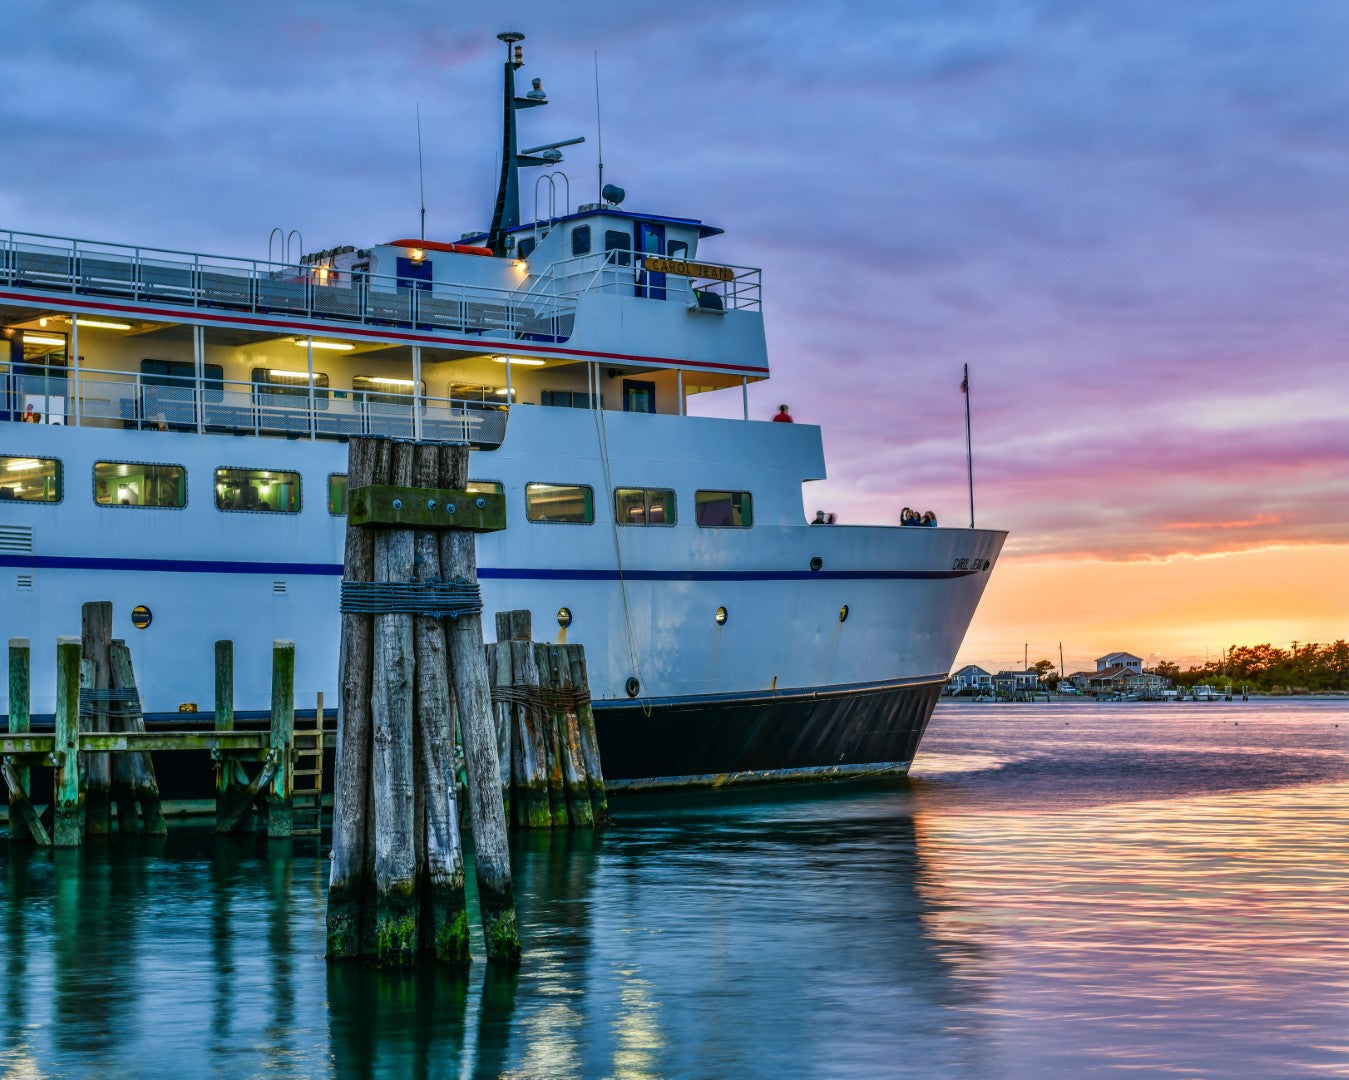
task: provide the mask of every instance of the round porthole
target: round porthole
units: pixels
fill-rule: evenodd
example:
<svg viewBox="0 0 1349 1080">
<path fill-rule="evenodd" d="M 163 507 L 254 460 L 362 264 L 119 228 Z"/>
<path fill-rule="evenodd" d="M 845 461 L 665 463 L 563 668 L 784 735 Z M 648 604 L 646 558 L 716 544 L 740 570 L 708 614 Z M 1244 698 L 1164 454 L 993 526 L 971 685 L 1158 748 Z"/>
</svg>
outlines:
<svg viewBox="0 0 1349 1080">
<path fill-rule="evenodd" d="M 143 630 L 150 626 L 153 618 L 151 610 L 144 605 L 136 605 L 131 612 L 131 620 L 135 628 Z"/>
<path fill-rule="evenodd" d="M 715 621 L 718 625 L 723 625 L 727 622 L 728 616 L 728 610 L 723 606 L 719 606 L 716 610 L 714 617 Z"/>
<path fill-rule="evenodd" d="M 811 571 L 816 572 L 820 571 L 823 567 L 824 563 L 822 557 L 819 556 L 815 556 L 811 558 L 809 565 Z"/>
<path fill-rule="evenodd" d="M 569 608 L 563 606 L 558 609 L 556 618 L 560 627 L 565 628 L 571 624 L 572 620 L 572 614 Z"/>
<path fill-rule="evenodd" d="M 841 606 L 839 613 L 839 619 L 840 623 L 846 622 L 849 614 L 849 605 L 845 604 Z"/>
<path fill-rule="evenodd" d="M 640 692 L 641 687 L 638 679 L 634 676 L 630 676 L 626 681 L 625 687 L 627 694 L 630 698 L 635 698 Z"/>
</svg>

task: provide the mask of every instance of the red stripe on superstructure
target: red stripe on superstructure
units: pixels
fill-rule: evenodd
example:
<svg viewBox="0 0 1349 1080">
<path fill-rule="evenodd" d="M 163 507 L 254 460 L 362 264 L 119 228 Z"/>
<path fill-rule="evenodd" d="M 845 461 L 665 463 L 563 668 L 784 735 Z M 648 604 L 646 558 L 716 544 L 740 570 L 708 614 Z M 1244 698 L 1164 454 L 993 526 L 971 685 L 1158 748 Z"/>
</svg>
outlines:
<svg viewBox="0 0 1349 1080">
<path fill-rule="evenodd" d="M 128 314 L 160 315 L 180 322 L 196 321 L 304 331 L 308 335 L 320 330 L 333 337 L 353 337 L 375 340 L 393 339 L 416 344 L 441 344 L 480 348 L 484 345 L 510 345 L 510 351 L 585 358 L 625 360 L 679 367 L 691 367 L 761 374 L 769 374 L 768 367 L 705 362 L 673 358 L 572 349 L 550 348 L 519 342 L 497 342 L 478 338 L 466 339 L 424 336 L 410 333 L 381 331 L 343 324 L 337 327 L 324 323 L 290 323 L 237 315 L 218 314 L 200 309 L 167 309 L 88 300 L 69 301 L 40 294 L 15 293 L 0 291 L 0 299 L 36 302 L 62 310 L 90 310 Z"/>
</svg>

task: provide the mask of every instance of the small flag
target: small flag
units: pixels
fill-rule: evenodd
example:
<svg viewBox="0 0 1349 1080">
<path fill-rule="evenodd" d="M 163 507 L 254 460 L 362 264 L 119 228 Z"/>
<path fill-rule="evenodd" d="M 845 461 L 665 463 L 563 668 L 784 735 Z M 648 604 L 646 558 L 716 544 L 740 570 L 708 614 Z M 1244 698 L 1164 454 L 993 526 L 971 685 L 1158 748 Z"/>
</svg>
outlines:
<svg viewBox="0 0 1349 1080">
<path fill-rule="evenodd" d="M 960 389 L 961 389 L 962 393 L 968 394 L 968 369 L 966 366 Z"/>
</svg>

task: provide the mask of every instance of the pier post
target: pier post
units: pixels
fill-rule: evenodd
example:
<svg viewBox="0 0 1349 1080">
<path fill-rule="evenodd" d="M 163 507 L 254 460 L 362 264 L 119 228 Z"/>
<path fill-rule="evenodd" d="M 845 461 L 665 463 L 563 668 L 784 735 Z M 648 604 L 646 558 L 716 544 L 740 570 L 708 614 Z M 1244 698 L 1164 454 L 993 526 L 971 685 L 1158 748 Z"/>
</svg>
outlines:
<svg viewBox="0 0 1349 1080">
<path fill-rule="evenodd" d="M 214 645 L 214 723 L 216 730 L 231 731 L 235 726 L 234 689 L 234 653 L 232 640 L 217 640 Z M 250 782 L 241 762 L 230 754 L 222 754 L 217 763 L 216 788 L 216 827 L 231 819 L 240 799 L 244 798 Z"/>
<path fill-rule="evenodd" d="M 132 806 L 125 818 L 119 802 L 119 831 L 127 831 L 128 825 L 133 824 L 137 806 L 140 813 L 140 829 L 148 836 L 165 836 L 167 832 L 157 780 L 149 751 L 122 752 L 116 756 L 123 766 Z M 125 692 L 118 706 L 118 718 L 119 730 L 141 732 L 146 730 L 135 679 L 130 649 L 123 639 L 112 639 L 109 649 L 112 689 Z"/>
<path fill-rule="evenodd" d="M 412 615 L 396 612 L 375 615 L 371 709 L 374 747 L 373 780 L 375 825 L 376 957 L 381 964 L 392 966 L 411 964 L 417 951 L 417 872 L 414 837 L 413 710 L 414 653 Z M 375 582 L 401 583 L 413 580 L 414 550 L 412 530 L 404 528 L 381 528 L 375 536 Z M 413 471 L 413 446 L 408 443 L 394 443 L 389 483 L 401 487 L 411 487 Z"/>
<path fill-rule="evenodd" d="M 516 783 L 516 801 L 521 805 L 516 817 L 521 827 L 531 829 L 550 829 L 552 824 L 548 785 L 548 771 L 546 741 L 544 735 L 542 710 L 531 704 L 521 702 L 514 705 L 515 725 L 513 736 L 514 771 Z M 540 679 L 533 644 L 527 640 L 516 640 L 513 636 L 510 645 L 513 677 L 516 686 L 532 689 L 537 700 Z"/>
<path fill-rule="evenodd" d="M 83 804 L 78 750 L 79 736 L 79 694 L 81 651 L 81 639 L 77 637 L 59 637 L 57 644 L 57 689 L 54 750 L 55 770 L 53 785 L 54 819 L 53 842 L 55 847 L 76 847 L 82 842 L 84 831 Z"/>
<path fill-rule="evenodd" d="M 31 651 L 29 638 L 10 638 L 8 644 L 8 678 L 9 698 L 8 731 L 12 734 L 24 734 L 30 731 L 30 705 L 31 701 L 30 676 Z M 34 839 L 18 806 L 22 803 L 29 803 L 31 794 L 31 769 L 25 758 L 16 758 L 12 764 L 11 771 L 14 783 L 9 789 L 9 841 L 30 841 Z"/>
<path fill-rule="evenodd" d="M 111 730 L 106 695 L 111 683 L 108 654 L 112 624 L 112 605 L 110 600 L 84 603 L 81 610 L 81 634 L 82 658 L 92 666 L 88 688 L 91 707 L 82 711 L 80 726 L 82 730 L 104 734 Z M 108 753 L 85 753 L 81 762 L 85 784 L 85 831 L 88 836 L 104 836 L 110 833 L 113 790 L 113 767 Z M 120 823 L 120 814 L 130 803 L 119 790 L 119 830 L 134 831 L 134 808 L 131 830 Z"/>
<path fill-rule="evenodd" d="M 505 815 L 500 795 L 500 773 L 480 613 L 462 614 L 450 621 L 449 640 L 455 694 L 468 778 L 468 801 L 473 832 L 478 896 L 489 962 L 514 966 L 520 963 L 521 947 L 517 929 Z M 478 581 L 475 536 L 467 530 L 449 529 L 440 535 L 442 569 L 446 578 Z M 444 488 L 462 490 L 468 481 L 468 447 L 440 446 L 440 479 Z"/>
<path fill-rule="evenodd" d="M 609 822 L 607 799 L 593 711 L 590 701 L 588 677 L 584 648 L 581 644 L 569 644 L 564 646 L 574 689 L 578 696 L 576 715 L 579 728 L 580 747 L 585 769 L 594 819 L 597 824 L 603 825 Z"/>
<path fill-rule="evenodd" d="M 552 829 L 564 829 L 568 827 L 569 821 L 562 757 L 564 749 L 559 743 L 555 696 L 560 688 L 548 643 L 533 644 L 534 658 L 538 673 L 538 683 L 544 703 L 536 720 L 542 737 L 547 795 Z"/>
<path fill-rule="evenodd" d="M 374 887 L 373 880 L 374 855 L 372 797 L 371 659 L 373 638 L 373 615 L 346 613 L 341 615 L 340 686 L 337 753 L 335 770 L 331 866 L 327 913 L 327 955 L 331 958 L 354 958 L 373 949 Z M 351 491 L 386 479 L 389 444 L 383 440 L 358 438 L 350 440 L 348 451 L 348 486 Z M 346 527 L 343 579 L 347 581 L 368 582 L 373 580 L 375 536 L 372 530 Z"/>
<path fill-rule="evenodd" d="M 291 838 L 293 823 L 293 806 L 294 678 L 295 646 L 292 640 L 274 640 L 273 645 L 270 734 L 269 744 L 271 752 L 277 756 L 277 765 L 269 787 L 268 838 Z"/>
<path fill-rule="evenodd" d="M 552 643 L 549 647 L 550 659 L 561 694 L 556 712 L 559 744 L 563 752 L 562 759 L 564 780 L 570 824 L 573 829 L 593 829 L 595 822 L 584 758 L 581 748 L 580 728 L 577 713 L 577 698 L 566 645 Z"/>
</svg>

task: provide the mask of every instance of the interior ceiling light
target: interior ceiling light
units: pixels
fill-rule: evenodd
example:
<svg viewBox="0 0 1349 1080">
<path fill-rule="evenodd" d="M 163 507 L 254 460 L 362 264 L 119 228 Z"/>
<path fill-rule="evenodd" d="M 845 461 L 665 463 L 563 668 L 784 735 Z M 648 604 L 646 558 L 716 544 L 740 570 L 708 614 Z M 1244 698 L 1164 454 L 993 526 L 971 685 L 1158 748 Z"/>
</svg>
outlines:
<svg viewBox="0 0 1349 1080">
<path fill-rule="evenodd" d="M 72 321 L 78 320 L 78 325 L 82 328 L 91 328 L 127 331 L 132 330 L 132 325 L 128 323 L 91 319 L 80 316 L 73 316 Z"/>
<path fill-rule="evenodd" d="M 65 337 L 60 337 L 49 335 L 26 333 L 24 335 L 24 342 L 32 344 L 57 346 L 64 345 L 66 341 Z"/>
<path fill-rule="evenodd" d="M 312 342 L 308 339 L 294 339 L 294 344 L 301 347 L 307 347 L 311 345 L 315 349 L 324 349 L 338 351 L 349 351 L 354 350 L 355 345 L 343 342 L 329 342 L 313 340 Z"/>
<path fill-rule="evenodd" d="M 395 378 L 367 376 L 364 381 L 383 385 L 402 386 L 410 387 L 414 385 L 412 380 Z"/>
<path fill-rule="evenodd" d="M 519 357 L 513 356 L 499 355 L 491 358 L 497 363 L 524 366 L 544 366 L 547 362 L 544 360 L 530 357 Z"/>
<path fill-rule="evenodd" d="M 294 371 L 282 369 L 269 369 L 269 375 L 275 377 L 280 377 L 307 380 L 310 378 L 308 372 L 302 371 Z"/>
</svg>

